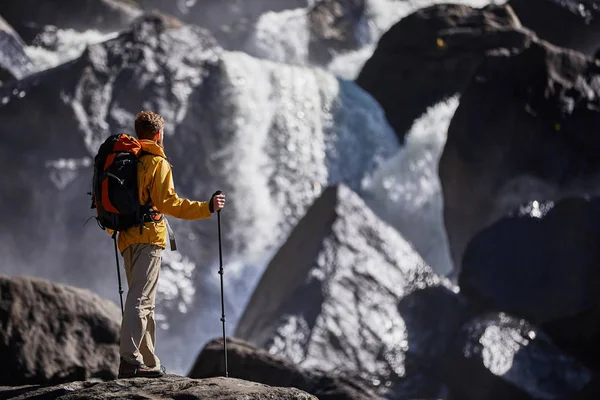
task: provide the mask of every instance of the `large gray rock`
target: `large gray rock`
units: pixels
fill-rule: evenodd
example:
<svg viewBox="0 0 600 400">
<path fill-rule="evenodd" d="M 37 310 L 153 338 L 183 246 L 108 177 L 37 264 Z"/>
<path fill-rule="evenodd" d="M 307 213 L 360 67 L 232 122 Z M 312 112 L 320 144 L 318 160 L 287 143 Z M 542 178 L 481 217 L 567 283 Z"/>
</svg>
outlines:
<svg viewBox="0 0 600 400">
<path fill-rule="evenodd" d="M 31 61 L 25 52 L 23 41 L 10 25 L 0 16 L 0 83 L 6 81 L 13 79 L 20 79 L 32 71 L 33 66 Z"/>
<path fill-rule="evenodd" d="M 471 320 L 463 327 L 452 350 L 448 356 L 446 381 L 453 399 L 468 400 L 497 400 L 512 399 L 516 400 L 543 399 L 595 399 L 600 393 L 595 386 L 591 391 L 593 373 L 574 358 L 563 353 L 554 345 L 547 335 L 526 321 L 503 313 L 491 313 Z"/>
<path fill-rule="evenodd" d="M 0 276 L 0 357 L 3 361 L 0 365 L 0 385 L 48 384 L 93 378 L 112 379 L 116 378 L 119 361 L 118 345 L 121 316 L 118 307 L 113 303 L 85 290 L 61 285 L 38 279 Z"/>
<path fill-rule="evenodd" d="M 390 123 L 402 141 L 415 120 L 430 107 L 447 98 L 462 93 L 489 52 L 510 53 L 526 48 L 531 39 L 531 33 L 520 28 L 520 24 L 510 7 L 491 5 L 481 9 L 455 4 L 436 4 L 416 11 L 398 22 L 382 35 L 372 56 L 364 65 L 355 81 L 376 99 L 382 106 Z"/>
<path fill-rule="evenodd" d="M 287 360 L 273 355 L 262 349 L 257 348 L 242 340 L 235 338 L 227 338 L 226 344 L 227 348 L 228 372 L 230 377 L 281 387 L 294 387 L 314 395 L 320 400 L 374 400 L 380 398 L 376 394 L 356 381 L 345 377 L 302 368 Z M 223 376 L 225 371 L 223 340 L 219 338 L 211 341 L 202 349 L 188 375 L 191 378 L 200 379 Z"/>
<path fill-rule="evenodd" d="M 215 400 L 237 400 L 241 399 L 256 400 L 318 400 L 314 397 L 295 388 L 279 388 L 241 380 L 233 378 L 216 378 L 197 380 L 171 375 L 158 379 L 140 378 L 107 382 L 76 382 L 54 386 L 40 387 L 35 386 L 25 387 L 0 387 L 0 399 L 5 397 L 17 400 L 23 400 L 31 398 L 44 398 L 62 400 L 123 399 L 131 400 L 138 399 L 151 399 L 160 400 L 177 399 L 200 400 L 208 399 Z"/>
<path fill-rule="evenodd" d="M 226 274 L 226 312 L 233 325 L 267 261 L 324 186 L 342 182 L 359 191 L 364 178 L 399 148 L 378 104 L 363 90 L 324 71 L 265 62 L 240 53 L 222 51 L 207 32 L 157 15 L 142 19 L 113 40 L 90 46 L 80 58 L 0 90 L 0 123 L 8 134 L 0 151 L 0 179 L 11 184 L 11 190 L 0 192 L 0 204 L 12 213 L 5 216 L 0 235 L 0 245 L 7 271 L 37 275 L 93 289 L 103 296 L 118 301 L 114 254 L 110 237 L 96 227 L 93 219 L 84 227 L 87 218 L 95 216 L 87 196 L 92 175 L 91 160 L 101 142 L 111 133 L 132 132 L 135 113 L 148 108 L 166 117 L 166 151 L 172 163 L 176 188 L 181 195 L 206 201 L 217 188 L 226 191 L 229 200 L 227 210 L 222 213 L 223 245 Z M 220 334 L 217 225 L 214 218 L 197 222 L 171 220 L 178 239 L 179 252 L 165 252 L 159 292 L 160 329 L 170 329 L 169 335 L 160 334 L 164 362 L 180 371 L 189 368 L 194 356 L 178 347 L 181 340 L 207 340 Z M 39 265 L 39 259 L 47 260 L 43 269 Z"/>
<path fill-rule="evenodd" d="M 271 261 L 255 290 L 236 328 L 234 335 L 304 367 L 333 371 L 360 378 L 379 386 L 380 393 L 394 397 L 436 397 L 440 388 L 439 368 L 445 351 L 460 323 L 461 303 L 448 284 L 433 273 L 412 248 L 396 231 L 377 218 L 359 197 L 344 185 L 328 188 L 312 206 Z"/>
<path fill-rule="evenodd" d="M 533 202 L 520 208 L 514 215 L 505 217 L 476 235 L 467 248 L 459 281 L 461 293 L 484 309 L 500 310 L 525 318 L 546 330 L 556 344 L 585 363 L 595 368 L 600 367 L 597 342 L 600 338 L 600 328 L 597 321 L 600 316 L 598 296 L 599 290 L 600 272 L 597 267 L 600 262 L 600 251 L 598 245 L 600 238 L 600 199 L 571 198 L 554 203 Z"/>
<path fill-rule="evenodd" d="M 520 205 L 538 199 L 556 201 L 563 197 L 577 195 L 590 195 L 598 192 L 598 175 L 600 164 L 596 155 L 600 148 L 600 141 L 594 127 L 600 123 L 600 68 L 597 63 L 577 52 L 558 48 L 544 42 L 533 41 L 527 49 L 515 55 L 489 54 L 476 73 L 476 77 L 464 92 L 449 128 L 447 141 L 438 166 L 444 199 L 444 218 L 452 257 L 456 267 L 461 264 L 466 246 L 477 233 Z"/>
<path fill-rule="evenodd" d="M 600 48 L 600 8 L 595 0 L 509 0 L 507 4 L 511 6 L 522 24 L 533 31 L 541 38 L 558 46 L 577 50 L 589 56 L 593 56 Z"/>
</svg>

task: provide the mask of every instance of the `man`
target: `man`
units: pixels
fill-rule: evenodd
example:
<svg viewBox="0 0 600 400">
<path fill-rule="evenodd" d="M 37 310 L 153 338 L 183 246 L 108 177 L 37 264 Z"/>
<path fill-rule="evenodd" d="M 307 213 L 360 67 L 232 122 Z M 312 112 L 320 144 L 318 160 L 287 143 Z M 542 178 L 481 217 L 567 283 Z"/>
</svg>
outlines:
<svg viewBox="0 0 600 400">
<path fill-rule="evenodd" d="M 155 298 L 163 249 L 166 248 L 168 226 L 162 214 L 188 220 L 193 220 L 209 218 L 211 214 L 223 208 L 225 204 L 225 196 L 221 194 L 213 196 L 209 202 L 194 201 L 180 198 L 175 191 L 171 168 L 164 152 L 164 119 L 159 115 L 149 111 L 143 111 L 136 116 L 135 131 L 145 154 L 140 157 L 137 173 L 139 200 L 141 204 L 149 204 L 153 209 L 151 221 L 144 223 L 142 227 L 136 226 L 121 232 L 118 238 L 119 249 L 124 259 L 128 289 L 121 330 L 119 378 L 138 377 L 162 377 L 165 371 L 155 353 Z"/>
</svg>

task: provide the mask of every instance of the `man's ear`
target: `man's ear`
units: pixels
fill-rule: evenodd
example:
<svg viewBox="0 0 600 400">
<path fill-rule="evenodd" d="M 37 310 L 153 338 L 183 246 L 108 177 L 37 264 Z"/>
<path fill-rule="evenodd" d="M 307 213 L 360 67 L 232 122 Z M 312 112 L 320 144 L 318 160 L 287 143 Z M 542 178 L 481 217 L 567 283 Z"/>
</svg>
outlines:
<svg viewBox="0 0 600 400">
<path fill-rule="evenodd" d="M 153 140 L 158 142 L 160 140 L 161 136 L 161 131 L 159 131 L 155 133 Z"/>
</svg>

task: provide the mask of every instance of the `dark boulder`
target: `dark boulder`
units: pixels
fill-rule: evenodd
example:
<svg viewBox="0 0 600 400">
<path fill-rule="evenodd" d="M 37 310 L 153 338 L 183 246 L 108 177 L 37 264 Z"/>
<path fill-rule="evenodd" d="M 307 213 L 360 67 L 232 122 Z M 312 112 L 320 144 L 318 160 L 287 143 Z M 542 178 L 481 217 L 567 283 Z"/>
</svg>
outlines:
<svg viewBox="0 0 600 400">
<path fill-rule="evenodd" d="M 236 338 L 227 338 L 228 376 L 236 378 L 278 387 L 294 387 L 316 396 L 321 400 L 373 400 L 379 398 L 376 394 L 354 380 L 314 370 L 308 370 L 300 367 L 289 361 L 271 354 L 264 350 L 257 348 L 246 342 Z M 223 376 L 225 370 L 223 340 L 219 338 L 208 343 L 200 353 L 188 376 L 191 378 L 200 379 Z"/>
<path fill-rule="evenodd" d="M 557 48 L 545 42 L 535 42 L 521 53 L 512 55 L 494 54 L 488 55 L 463 95 L 449 127 L 447 141 L 439 163 L 439 172 L 444 200 L 444 219 L 454 266 L 461 266 L 464 251 L 469 241 L 480 231 L 522 204 L 538 199 L 556 201 L 565 196 L 594 194 L 598 192 L 598 183 L 600 140 L 596 127 L 600 124 L 600 65 L 578 52 Z"/>
<path fill-rule="evenodd" d="M 552 337 L 556 344 L 585 363 L 595 368 L 600 368 L 598 344 L 600 337 L 600 326 L 597 322 L 600 317 L 599 299 L 600 265 L 600 199 L 571 198 L 554 203 L 534 202 L 522 207 L 515 215 L 505 217 L 476 235 L 467 248 L 459 281 L 462 294 L 483 309 L 501 310 L 526 319 L 542 327 Z"/>
<path fill-rule="evenodd" d="M 531 40 L 530 33 L 521 29 L 517 18 L 509 7 L 492 5 L 479 9 L 463 5 L 439 4 L 421 9 L 402 19 L 382 35 L 372 56 L 364 65 L 355 81 L 376 99 L 382 106 L 390 123 L 402 141 L 415 120 L 424 113 L 429 106 L 463 91 L 467 86 L 488 52 L 513 53 L 526 47 Z"/>
<path fill-rule="evenodd" d="M 344 185 L 328 188 L 312 206 L 271 261 L 255 290 L 236 328 L 236 336 L 306 368 L 319 368 L 326 371 L 335 371 L 379 386 L 379 393 L 404 398 L 438 396 L 441 382 L 439 367 L 445 351 L 461 321 L 462 303 L 448 283 L 436 276 L 411 247 L 396 231 L 377 218 L 359 197 Z"/>
<path fill-rule="evenodd" d="M 0 277 L 0 361 L 0 385 L 51 384 L 91 378 L 112 379 L 116 377 L 119 361 L 119 333 L 121 316 L 118 307 L 113 303 L 85 290 L 52 283 L 44 280 L 20 277 Z"/>
<path fill-rule="evenodd" d="M 494 400 L 567 399 L 595 399 L 600 393 L 595 389 L 591 390 L 594 374 L 575 359 L 565 354 L 554 345 L 547 335 L 526 321 L 503 313 L 492 313 L 478 317 L 466 323 L 460 333 L 452 350 L 448 355 L 446 381 L 453 399 L 468 400 Z"/>
<path fill-rule="evenodd" d="M 589 56 L 593 56 L 600 47 L 600 8 L 595 0 L 509 0 L 508 4 L 512 7 L 523 26 L 535 32 L 537 36 L 558 46 L 577 50 Z"/>
</svg>

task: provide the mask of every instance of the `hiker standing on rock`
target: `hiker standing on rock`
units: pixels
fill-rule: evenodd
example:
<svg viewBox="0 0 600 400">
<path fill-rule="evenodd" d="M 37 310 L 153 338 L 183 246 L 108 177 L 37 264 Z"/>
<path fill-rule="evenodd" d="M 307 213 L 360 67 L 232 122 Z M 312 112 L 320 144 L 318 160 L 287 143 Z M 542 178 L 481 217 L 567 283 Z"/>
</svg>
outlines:
<svg viewBox="0 0 600 400">
<path fill-rule="evenodd" d="M 165 156 L 163 141 L 164 137 L 164 119 L 158 114 L 148 111 L 142 111 L 135 118 L 135 132 L 141 144 L 143 152 L 139 159 L 137 170 L 138 193 L 140 204 L 152 206 L 151 220 L 120 232 L 118 236 L 118 248 L 124 259 L 128 289 L 121 329 L 119 378 L 138 377 L 161 377 L 166 373 L 155 353 L 155 298 L 162 256 L 162 252 L 166 247 L 169 230 L 167 221 L 162 214 L 188 220 L 206 219 L 225 206 L 225 195 L 215 193 L 208 202 L 196 201 L 181 198 L 176 194 L 170 165 Z"/>
</svg>

